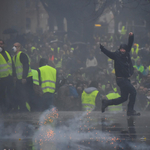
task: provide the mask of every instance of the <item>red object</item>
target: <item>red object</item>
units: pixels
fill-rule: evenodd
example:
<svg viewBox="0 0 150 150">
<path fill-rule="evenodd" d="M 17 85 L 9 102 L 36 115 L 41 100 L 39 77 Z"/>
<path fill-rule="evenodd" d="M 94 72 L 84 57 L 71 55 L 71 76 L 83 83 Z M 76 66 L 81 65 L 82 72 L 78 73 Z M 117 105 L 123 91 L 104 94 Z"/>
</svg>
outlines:
<svg viewBox="0 0 150 150">
<path fill-rule="evenodd" d="M 54 61 L 54 55 L 53 54 L 51 58 L 49 57 L 50 62 L 51 61 Z"/>
</svg>

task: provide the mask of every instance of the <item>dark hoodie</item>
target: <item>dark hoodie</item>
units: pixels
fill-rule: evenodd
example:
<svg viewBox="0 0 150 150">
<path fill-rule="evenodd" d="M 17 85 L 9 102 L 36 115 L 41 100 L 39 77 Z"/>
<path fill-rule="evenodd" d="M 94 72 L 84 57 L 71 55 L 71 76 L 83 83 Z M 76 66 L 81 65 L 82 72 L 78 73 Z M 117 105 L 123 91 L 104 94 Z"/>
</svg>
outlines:
<svg viewBox="0 0 150 150">
<path fill-rule="evenodd" d="M 129 36 L 128 41 L 128 45 L 122 44 L 119 49 L 114 52 L 111 52 L 106 49 L 103 47 L 101 50 L 102 52 L 110 58 L 114 60 L 114 64 L 116 77 L 122 77 L 127 78 L 132 76 L 134 68 L 133 70 L 133 67 L 130 55 L 131 48 L 134 40 L 134 36 Z M 127 51 L 123 54 L 120 52 L 120 48 L 124 48 Z"/>
</svg>

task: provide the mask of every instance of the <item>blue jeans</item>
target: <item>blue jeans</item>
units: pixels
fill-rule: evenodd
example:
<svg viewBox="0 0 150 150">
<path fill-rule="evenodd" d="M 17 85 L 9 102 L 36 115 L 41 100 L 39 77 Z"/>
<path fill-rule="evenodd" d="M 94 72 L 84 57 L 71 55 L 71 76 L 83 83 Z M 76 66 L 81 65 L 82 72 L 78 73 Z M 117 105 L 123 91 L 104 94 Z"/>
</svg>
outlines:
<svg viewBox="0 0 150 150">
<path fill-rule="evenodd" d="M 129 79 L 125 78 L 117 78 L 116 80 L 117 84 L 120 88 L 121 93 L 121 97 L 114 99 L 110 100 L 109 103 L 111 105 L 117 105 L 122 103 L 128 100 L 128 96 L 129 97 L 128 110 L 126 111 L 131 112 L 134 110 L 134 106 L 136 98 L 136 90 L 132 84 L 131 83 Z"/>
</svg>

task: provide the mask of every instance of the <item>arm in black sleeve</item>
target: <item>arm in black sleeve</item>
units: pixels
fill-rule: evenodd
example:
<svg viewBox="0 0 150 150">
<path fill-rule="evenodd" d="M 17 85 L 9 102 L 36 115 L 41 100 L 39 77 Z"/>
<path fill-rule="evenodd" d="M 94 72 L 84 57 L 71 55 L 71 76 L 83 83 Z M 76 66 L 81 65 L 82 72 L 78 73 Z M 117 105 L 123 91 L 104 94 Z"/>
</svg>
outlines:
<svg viewBox="0 0 150 150">
<path fill-rule="evenodd" d="M 66 79 L 62 76 L 62 78 L 59 78 L 58 75 L 58 71 L 56 74 L 56 88 L 55 92 L 62 86 L 66 83 Z"/>
<path fill-rule="evenodd" d="M 100 111 L 101 109 L 101 103 L 102 97 L 100 93 L 101 92 L 99 92 L 96 97 L 95 102 L 95 111 Z"/>
<path fill-rule="evenodd" d="M 38 73 L 39 84 L 41 87 L 41 74 L 39 68 L 37 71 Z"/>
<path fill-rule="evenodd" d="M 13 60 L 12 61 L 12 76 L 15 77 L 16 77 L 16 71 L 15 66 Z"/>
<path fill-rule="evenodd" d="M 130 52 L 134 41 L 134 35 L 130 36 L 129 35 L 128 42 L 128 52 Z"/>
<path fill-rule="evenodd" d="M 26 54 L 22 53 L 21 52 L 20 59 L 21 64 L 22 62 L 23 68 L 23 73 L 22 78 L 25 79 L 26 79 L 28 74 L 29 68 L 29 60 Z"/>
<path fill-rule="evenodd" d="M 115 52 L 108 51 L 108 50 L 103 47 L 101 50 L 105 55 L 114 60 L 115 58 Z"/>
</svg>

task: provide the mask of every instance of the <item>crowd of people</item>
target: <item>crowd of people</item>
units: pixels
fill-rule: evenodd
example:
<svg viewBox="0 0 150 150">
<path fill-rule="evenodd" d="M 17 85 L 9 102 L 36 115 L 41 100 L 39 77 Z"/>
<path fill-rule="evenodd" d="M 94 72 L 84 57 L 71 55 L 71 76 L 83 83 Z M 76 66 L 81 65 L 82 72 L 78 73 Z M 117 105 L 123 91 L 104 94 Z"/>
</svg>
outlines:
<svg viewBox="0 0 150 150">
<path fill-rule="evenodd" d="M 48 65 L 56 69 L 57 73 L 57 77 L 60 84 L 56 86 L 53 105 L 57 107 L 61 111 L 78 111 L 83 110 L 82 95 L 85 88 L 91 87 L 95 87 L 99 92 L 99 100 L 95 100 L 95 110 L 101 110 L 101 99 L 106 98 L 108 99 L 108 95 L 111 93 L 116 93 L 120 95 L 119 89 L 115 81 L 115 76 L 114 63 L 112 59 L 108 58 L 101 52 L 100 47 L 100 43 L 110 50 L 113 51 L 117 50 L 119 45 L 121 45 L 117 43 L 124 43 L 127 38 L 128 34 L 117 36 L 117 40 L 115 34 L 102 35 L 98 35 L 93 36 L 93 42 L 87 43 L 76 41 L 67 37 L 67 34 L 58 34 L 51 32 L 47 32 L 42 34 L 32 34 L 30 33 L 16 36 L 5 41 L 5 50 L 9 50 L 8 51 L 13 58 L 14 54 L 14 50 L 12 50 L 12 46 L 19 46 L 21 51 L 25 54 L 29 61 L 31 70 L 38 70 L 40 60 L 43 58 L 49 61 L 44 65 Z M 149 59 L 150 53 L 150 37 L 147 36 L 147 40 L 146 43 L 140 43 L 140 36 L 135 35 L 135 41 L 131 50 L 131 57 L 134 68 L 134 73 L 131 79 L 132 84 L 133 84 L 137 91 L 136 103 L 135 107 L 139 110 L 149 110 L 150 90 L 150 63 Z M 18 92 L 15 92 L 20 90 L 20 85 L 15 88 L 8 86 L 8 87 L 14 89 L 11 94 L 6 93 L 7 97 L 3 96 L 7 101 L 7 104 L 5 101 L 1 101 L 1 107 L 3 104 L 5 108 L 0 107 L 2 110 L 9 111 L 40 111 L 42 92 L 39 85 L 35 85 L 33 81 L 33 90 L 26 87 L 29 94 L 24 103 L 19 103 L 20 99 L 16 100 L 17 95 L 22 93 Z M 123 103 L 122 109 L 126 111 L 126 107 Z M 13 86 L 15 87 L 16 84 L 13 77 Z M 19 85 L 27 81 L 23 81 L 17 84 Z M 18 42 L 21 45 L 13 45 Z M 6 84 L 11 82 L 7 82 L 3 82 Z M 4 44 L 2 39 L 1 44 Z M 16 75 L 12 73 L 12 76 Z M 26 100 L 29 98 L 31 100 Z M 9 95 L 13 97 L 7 96 Z"/>
</svg>

